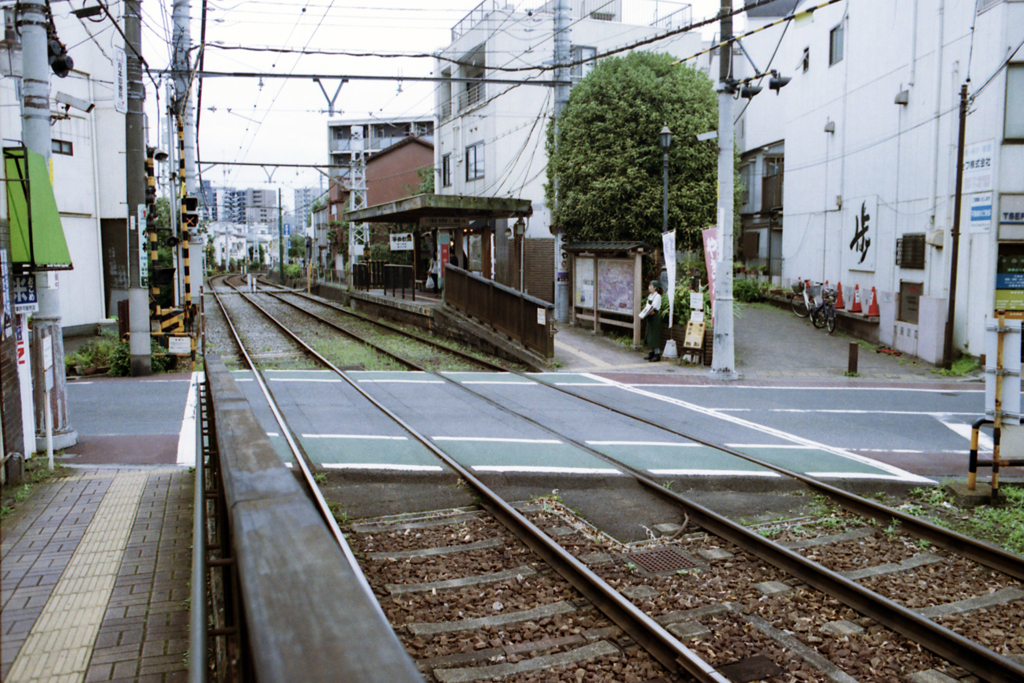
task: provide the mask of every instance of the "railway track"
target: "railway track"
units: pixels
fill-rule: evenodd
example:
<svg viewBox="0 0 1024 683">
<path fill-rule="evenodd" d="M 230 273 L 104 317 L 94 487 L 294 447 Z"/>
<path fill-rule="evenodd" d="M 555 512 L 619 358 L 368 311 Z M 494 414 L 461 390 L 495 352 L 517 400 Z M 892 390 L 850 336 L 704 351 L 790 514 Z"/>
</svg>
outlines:
<svg viewBox="0 0 1024 683">
<path fill-rule="evenodd" d="M 926 672 L 955 679 L 973 676 L 989 681 L 1023 681 L 1024 669 L 1016 658 L 1024 654 L 1022 558 L 991 549 L 803 476 L 799 479 L 850 510 L 759 531 L 748 529 L 690 501 L 618 461 L 616 467 L 635 476 L 649 494 L 673 501 L 687 523 L 643 544 L 624 545 L 600 533 L 552 499 L 516 510 L 443 450 L 354 383 L 350 386 L 426 447 L 478 492 L 493 520 L 477 512 L 362 522 L 351 527 L 353 544 L 361 554 L 361 565 L 393 626 L 426 673 L 439 681 L 490 680 L 595 680 L 647 680 L 686 675 L 705 681 L 746 681 L 785 675 L 791 680 L 895 680 Z M 613 460 L 551 426 L 530 421 L 609 462 Z M 460 383 L 459 387 L 517 416 L 514 410 Z M 650 420 L 647 426 L 682 435 Z M 322 360 L 346 381 L 345 373 Z M 638 418 L 616 408 L 622 418 Z"/>
</svg>

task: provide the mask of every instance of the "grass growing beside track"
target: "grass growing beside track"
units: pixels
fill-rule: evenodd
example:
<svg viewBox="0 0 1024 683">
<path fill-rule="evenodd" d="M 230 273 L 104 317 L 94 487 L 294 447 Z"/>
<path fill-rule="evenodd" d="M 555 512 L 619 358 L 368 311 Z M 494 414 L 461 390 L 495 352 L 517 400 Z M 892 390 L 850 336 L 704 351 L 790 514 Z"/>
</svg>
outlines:
<svg viewBox="0 0 1024 683">
<path fill-rule="evenodd" d="M 928 520 L 935 524 L 977 539 L 994 543 L 1006 550 L 1024 556 L 1024 488 L 1015 486 L 1002 486 L 1000 490 L 1002 502 L 995 506 L 981 506 L 970 508 L 961 508 L 954 505 L 951 497 L 941 486 L 911 491 L 912 502 L 901 505 L 898 509 Z"/>
</svg>

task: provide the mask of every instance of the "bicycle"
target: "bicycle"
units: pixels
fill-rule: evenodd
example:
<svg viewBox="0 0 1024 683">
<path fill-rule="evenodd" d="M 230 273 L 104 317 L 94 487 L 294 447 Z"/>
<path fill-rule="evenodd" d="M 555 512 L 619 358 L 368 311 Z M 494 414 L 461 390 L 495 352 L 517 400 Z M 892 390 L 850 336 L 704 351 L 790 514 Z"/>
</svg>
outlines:
<svg viewBox="0 0 1024 683">
<path fill-rule="evenodd" d="M 799 317 L 806 318 L 815 307 L 815 297 L 817 293 L 818 286 L 812 286 L 809 281 L 799 281 L 791 286 L 793 291 L 790 301 L 792 310 Z"/>
<path fill-rule="evenodd" d="M 833 333 L 836 325 L 836 312 L 835 308 L 836 296 L 836 290 L 829 288 L 822 291 L 822 303 L 815 308 L 811 317 L 814 327 L 819 328 L 827 328 L 829 333 Z"/>
</svg>

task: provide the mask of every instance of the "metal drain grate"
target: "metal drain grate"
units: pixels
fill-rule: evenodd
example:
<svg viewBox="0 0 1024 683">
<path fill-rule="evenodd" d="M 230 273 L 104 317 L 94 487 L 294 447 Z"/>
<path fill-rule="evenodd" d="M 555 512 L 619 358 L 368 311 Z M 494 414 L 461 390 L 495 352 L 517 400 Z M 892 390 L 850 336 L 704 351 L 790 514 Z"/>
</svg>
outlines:
<svg viewBox="0 0 1024 683">
<path fill-rule="evenodd" d="M 659 549 L 629 553 L 624 556 L 629 562 L 633 562 L 649 573 L 675 572 L 680 570 L 693 568 L 697 566 L 694 562 L 685 556 L 682 552 L 675 548 L 668 547 Z"/>
</svg>

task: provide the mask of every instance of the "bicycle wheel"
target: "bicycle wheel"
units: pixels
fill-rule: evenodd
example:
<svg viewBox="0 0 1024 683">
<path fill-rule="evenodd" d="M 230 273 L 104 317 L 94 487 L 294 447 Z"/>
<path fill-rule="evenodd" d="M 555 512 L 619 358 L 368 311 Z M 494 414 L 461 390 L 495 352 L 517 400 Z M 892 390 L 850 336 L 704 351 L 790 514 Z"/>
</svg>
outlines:
<svg viewBox="0 0 1024 683">
<path fill-rule="evenodd" d="M 799 317 L 803 318 L 807 317 L 810 312 L 806 305 L 802 296 L 798 295 L 793 295 L 791 298 L 791 303 L 792 311 Z"/>
<path fill-rule="evenodd" d="M 811 320 L 815 328 L 821 329 L 826 326 L 827 313 L 824 305 L 820 305 L 811 313 Z"/>
<path fill-rule="evenodd" d="M 836 327 L 836 316 L 834 307 L 830 307 L 827 317 L 827 329 L 830 334 L 834 332 Z"/>
</svg>

